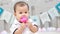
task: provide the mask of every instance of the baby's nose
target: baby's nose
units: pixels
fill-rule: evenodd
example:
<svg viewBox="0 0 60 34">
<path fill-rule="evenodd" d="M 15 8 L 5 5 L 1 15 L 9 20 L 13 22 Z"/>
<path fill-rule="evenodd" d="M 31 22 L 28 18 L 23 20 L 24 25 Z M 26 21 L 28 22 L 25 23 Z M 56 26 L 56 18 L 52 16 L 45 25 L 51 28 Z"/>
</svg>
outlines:
<svg viewBox="0 0 60 34">
<path fill-rule="evenodd" d="M 23 13 L 22 15 L 25 16 L 27 14 Z"/>
</svg>

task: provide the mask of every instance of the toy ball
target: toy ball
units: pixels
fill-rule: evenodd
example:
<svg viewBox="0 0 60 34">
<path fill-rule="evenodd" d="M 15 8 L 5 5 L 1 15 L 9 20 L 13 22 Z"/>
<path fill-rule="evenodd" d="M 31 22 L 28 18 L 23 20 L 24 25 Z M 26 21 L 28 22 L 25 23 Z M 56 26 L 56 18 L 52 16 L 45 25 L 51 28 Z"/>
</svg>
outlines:
<svg viewBox="0 0 60 34">
<path fill-rule="evenodd" d="M 28 19 L 27 17 L 23 16 L 22 16 L 20 20 L 21 23 L 26 23 Z"/>
</svg>

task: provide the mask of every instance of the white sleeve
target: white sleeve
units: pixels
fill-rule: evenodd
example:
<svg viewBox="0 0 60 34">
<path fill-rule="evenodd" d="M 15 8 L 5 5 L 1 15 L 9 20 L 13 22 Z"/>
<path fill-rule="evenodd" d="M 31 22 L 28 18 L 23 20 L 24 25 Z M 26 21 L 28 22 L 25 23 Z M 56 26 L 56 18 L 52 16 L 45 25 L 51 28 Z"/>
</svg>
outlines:
<svg viewBox="0 0 60 34">
<path fill-rule="evenodd" d="M 20 26 L 16 24 L 12 24 L 12 27 L 10 29 L 10 33 L 13 34 L 13 32 Z"/>
</svg>

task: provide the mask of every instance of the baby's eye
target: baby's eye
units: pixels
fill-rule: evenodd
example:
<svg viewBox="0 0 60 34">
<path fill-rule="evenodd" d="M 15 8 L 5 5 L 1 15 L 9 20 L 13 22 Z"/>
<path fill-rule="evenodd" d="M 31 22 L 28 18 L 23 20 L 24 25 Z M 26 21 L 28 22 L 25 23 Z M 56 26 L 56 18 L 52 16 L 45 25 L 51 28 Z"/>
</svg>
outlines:
<svg viewBox="0 0 60 34">
<path fill-rule="evenodd" d="M 25 13 L 27 13 L 26 11 Z"/>
<path fill-rule="evenodd" d="M 18 13 L 21 14 L 22 14 L 22 12 Z"/>
</svg>

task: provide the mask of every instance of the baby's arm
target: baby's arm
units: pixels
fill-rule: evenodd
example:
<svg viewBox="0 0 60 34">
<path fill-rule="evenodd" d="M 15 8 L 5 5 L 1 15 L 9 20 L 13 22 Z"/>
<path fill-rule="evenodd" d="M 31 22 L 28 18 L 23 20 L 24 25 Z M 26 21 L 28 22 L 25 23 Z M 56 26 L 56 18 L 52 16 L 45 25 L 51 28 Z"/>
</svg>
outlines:
<svg viewBox="0 0 60 34">
<path fill-rule="evenodd" d="M 33 26 L 31 23 L 27 23 L 28 26 L 30 30 L 34 33 L 38 31 L 38 26 L 34 24 Z"/>
<path fill-rule="evenodd" d="M 15 30 L 14 34 L 22 34 L 22 33 L 25 28 L 25 24 L 23 22 L 21 25 L 21 27 L 20 27 L 16 30 Z"/>
</svg>

